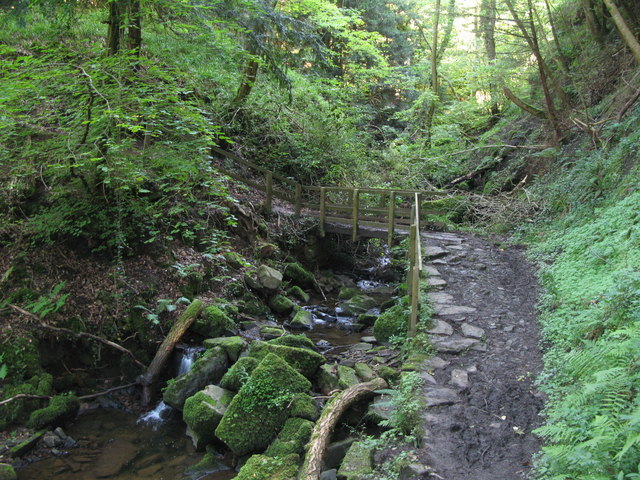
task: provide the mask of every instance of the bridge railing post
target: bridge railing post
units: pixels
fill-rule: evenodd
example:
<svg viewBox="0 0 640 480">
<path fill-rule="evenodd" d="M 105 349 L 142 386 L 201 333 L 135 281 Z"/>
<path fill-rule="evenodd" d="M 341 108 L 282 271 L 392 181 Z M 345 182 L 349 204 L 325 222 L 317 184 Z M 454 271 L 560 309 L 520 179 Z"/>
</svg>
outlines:
<svg viewBox="0 0 640 480">
<path fill-rule="evenodd" d="M 388 230 L 387 243 L 388 247 L 392 247 L 393 239 L 395 224 L 395 211 L 396 193 L 392 191 L 389 196 L 388 217 Z"/>
<path fill-rule="evenodd" d="M 352 241 L 355 242 L 358 237 L 358 228 L 359 206 L 359 190 L 355 188 L 352 192 L 353 196 L 352 214 L 353 224 Z"/>
</svg>

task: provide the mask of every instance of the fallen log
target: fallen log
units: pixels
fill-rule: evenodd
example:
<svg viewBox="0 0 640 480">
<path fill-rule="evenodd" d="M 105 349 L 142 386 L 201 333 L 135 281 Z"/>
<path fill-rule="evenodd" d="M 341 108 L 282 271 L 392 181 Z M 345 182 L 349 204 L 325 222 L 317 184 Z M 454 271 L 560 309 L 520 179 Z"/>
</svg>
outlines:
<svg viewBox="0 0 640 480">
<path fill-rule="evenodd" d="M 376 378 L 370 382 L 362 383 L 350 387 L 336 395 L 328 402 L 315 426 L 310 439 L 306 455 L 297 480 L 318 480 L 320 476 L 324 454 L 327 447 L 330 435 L 342 415 L 350 405 L 364 397 L 371 394 L 376 390 L 382 389 L 387 387 L 386 381 L 380 378 Z"/>
<path fill-rule="evenodd" d="M 142 397 L 142 401 L 143 405 L 149 405 L 152 396 L 153 386 L 157 381 L 163 369 L 166 362 L 177 344 L 191 325 L 200 314 L 203 309 L 203 303 L 199 300 L 194 300 L 179 318 L 173 326 L 158 349 L 155 356 L 144 375 L 139 378 L 143 388 Z"/>
</svg>

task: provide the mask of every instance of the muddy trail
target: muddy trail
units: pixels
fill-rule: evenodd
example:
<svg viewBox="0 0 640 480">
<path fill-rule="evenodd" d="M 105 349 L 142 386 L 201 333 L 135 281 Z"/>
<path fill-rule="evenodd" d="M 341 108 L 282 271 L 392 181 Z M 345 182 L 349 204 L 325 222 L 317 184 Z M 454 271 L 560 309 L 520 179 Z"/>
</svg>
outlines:
<svg viewBox="0 0 640 480">
<path fill-rule="evenodd" d="M 543 404 L 542 395 L 536 391 L 533 383 L 542 366 L 539 345 L 539 334 L 534 307 L 537 297 L 537 283 L 533 270 L 516 248 L 502 246 L 489 240 L 461 233 L 424 233 L 423 238 L 431 289 L 430 296 L 435 312 L 433 319 L 432 341 L 437 353 L 426 365 L 424 393 L 429 407 L 426 412 L 424 441 L 419 453 L 423 464 L 431 468 L 428 478 L 450 480 L 512 480 L 529 477 L 531 457 L 539 448 L 539 442 L 530 432 L 542 423 L 539 414 Z"/>
</svg>

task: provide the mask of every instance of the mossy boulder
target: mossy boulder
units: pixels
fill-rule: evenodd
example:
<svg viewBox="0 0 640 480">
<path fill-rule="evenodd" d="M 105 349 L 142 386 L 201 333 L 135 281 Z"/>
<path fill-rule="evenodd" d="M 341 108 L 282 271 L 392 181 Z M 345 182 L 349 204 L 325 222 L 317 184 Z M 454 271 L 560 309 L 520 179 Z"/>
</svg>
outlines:
<svg viewBox="0 0 640 480">
<path fill-rule="evenodd" d="M 311 383 L 303 376 L 286 363 L 283 359 L 274 354 L 267 353 L 252 373 L 248 381 L 233 399 L 214 434 L 227 445 L 234 454 L 239 456 L 258 451 L 262 451 L 270 444 L 284 424 L 289 414 L 289 405 L 295 393 L 303 393 L 311 389 Z"/>
<path fill-rule="evenodd" d="M 2 430 L 12 423 L 21 423 L 27 421 L 31 412 L 40 408 L 46 403 L 42 399 L 17 399 L 5 405 L 0 408 L 0 430 Z M 32 377 L 26 382 L 15 385 L 9 385 L 3 386 L 4 392 L 1 398 L 6 399 L 19 394 L 38 395 L 44 396 L 53 394 L 53 377 L 47 373 L 42 373 Z"/>
<path fill-rule="evenodd" d="M 290 283 L 298 286 L 304 288 L 314 288 L 315 280 L 313 274 L 306 270 L 303 266 L 295 262 L 291 263 L 286 263 L 283 276 L 285 280 L 289 281 Z"/>
<path fill-rule="evenodd" d="M 310 295 L 306 293 L 303 289 L 296 285 L 295 285 L 287 290 L 287 294 L 291 297 L 303 303 L 308 303 L 310 300 Z"/>
<path fill-rule="evenodd" d="M 354 442 L 347 452 L 342 462 L 338 471 L 338 477 L 347 480 L 360 480 L 373 473 L 373 451 L 374 447 L 361 442 Z"/>
<path fill-rule="evenodd" d="M 292 480 L 296 478 L 298 470 L 299 456 L 295 454 L 291 454 L 281 458 L 281 457 L 276 458 L 263 455 L 253 455 L 240 470 L 238 474 L 234 479 L 237 480 Z"/>
<path fill-rule="evenodd" d="M 342 287 L 339 292 L 338 297 L 340 300 L 348 300 L 354 297 L 355 296 L 362 294 L 362 292 L 359 288 L 355 287 Z"/>
<path fill-rule="evenodd" d="M 362 294 L 351 297 L 348 301 L 342 302 L 339 306 L 344 314 L 356 316 L 369 310 L 376 307 L 377 303 L 375 299 L 369 296 Z"/>
<path fill-rule="evenodd" d="M 305 348 L 313 351 L 317 351 L 314 344 L 309 338 L 302 334 L 298 335 L 294 334 L 286 335 L 267 341 L 267 343 L 274 345 L 280 345 L 301 348 Z"/>
<path fill-rule="evenodd" d="M 237 253 L 233 251 L 229 251 L 222 254 L 222 255 L 228 267 L 232 269 L 236 270 L 240 269 L 249 265 L 243 257 Z"/>
<path fill-rule="evenodd" d="M 364 382 L 368 382 L 374 379 L 376 375 L 373 369 L 367 364 L 362 362 L 359 362 L 354 365 L 354 369 L 356 374 L 360 379 L 360 380 Z"/>
<path fill-rule="evenodd" d="M 391 384 L 392 383 L 397 382 L 400 377 L 399 371 L 393 368 L 386 365 L 380 365 L 376 370 L 377 374 L 386 381 Z"/>
<path fill-rule="evenodd" d="M 346 366 L 341 365 L 337 367 L 338 379 L 338 384 L 341 389 L 346 389 L 359 383 L 360 383 L 359 379 L 354 369 Z"/>
<path fill-rule="evenodd" d="M 288 333 L 282 327 L 278 326 L 265 325 L 260 327 L 259 331 L 261 336 L 265 339 L 268 340 L 279 338 Z"/>
<path fill-rule="evenodd" d="M 241 353 L 247 348 L 248 344 L 246 340 L 239 336 L 234 336 L 230 337 L 223 337 L 207 339 L 204 340 L 203 345 L 207 348 L 212 348 L 218 346 L 222 348 L 227 354 L 230 363 L 236 362 L 240 356 Z"/>
<path fill-rule="evenodd" d="M 259 283 L 261 287 L 267 290 L 274 291 L 278 290 L 282 283 L 283 279 L 283 275 L 278 271 L 266 265 L 261 265 L 256 272 L 256 276 Z"/>
<path fill-rule="evenodd" d="M 305 446 L 309 439 L 314 427 L 314 422 L 301 418 L 289 418 L 285 423 L 277 438 L 273 441 L 263 455 L 274 457 L 283 457 L 290 454 L 304 455 Z"/>
<path fill-rule="evenodd" d="M 310 395 L 303 393 L 295 395 L 291 403 L 290 416 L 292 417 L 303 418 L 315 422 L 319 417 L 320 412 L 318 406 L 314 400 Z"/>
<path fill-rule="evenodd" d="M 231 392 L 215 385 L 209 385 L 203 390 L 190 397 L 185 401 L 183 413 L 183 419 L 188 428 L 187 433 L 191 438 L 196 449 L 201 449 L 215 441 L 215 431 L 233 397 Z"/>
<path fill-rule="evenodd" d="M 327 365 L 325 364 L 320 367 L 317 378 L 317 383 L 319 387 L 323 394 L 327 395 L 331 392 L 339 389 L 339 381 L 338 376 L 335 365 Z"/>
<path fill-rule="evenodd" d="M 74 420 L 79 408 L 79 403 L 75 395 L 55 395 L 50 401 L 47 407 L 33 411 L 30 416 L 27 425 L 30 428 L 37 430 L 47 427 L 55 427 L 60 426 L 69 421 Z"/>
<path fill-rule="evenodd" d="M 313 328 L 313 315 L 309 312 L 301 308 L 296 311 L 294 316 L 289 322 L 289 326 L 291 329 L 304 330 L 309 330 Z"/>
<path fill-rule="evenodd" d="M 325 361 L 324 356 L 316 352 L 303 348 L 291 347 L 283 345 L 275 345 L 271 343 L 258 341 L 251 344 L 248 355 L 261 360 L 272 353 L 282 358 L 290 365 L 307 378 L 311 378 Z"/>
<path fill-rule="evenodd" d="M 378 315 L 365 313 L 361 313 L 363 314 L 359 314 L 357 318 L 359 323 L 363 325 L 369 326 L 373 326 L 378 318 Z"/>
<path fill-rule="evenodd" d="M 242 357 L 226 372 L 220 381 L 220 387 L 231 391 L 238 392 L 241 388 L 249 379 L 250 375 L 260 362 L 252 357 Z"/>
<path fill-rule="evenodd" d="M 17 480 L 17 475 L 14 469 L 11 465 L 2 463 L 0 463 L 0 480 Z"/>
<path fill-rule="evenodd" d="M 407 333 L 408 313 L 406 309 L 403 305 L 395 305 L 380 315 L 374 324 L 373 331 L 374 335 L 379 342 L 388 342 L 392 336 L 405 337 Z"/>
<path fill-rule="evenodd" d="M 208 385 L 218 383 L 228 368 L 228 361 L 227 354 L 223 348 L 219 347 L 215 347 L 205 351 L 194 363 L 191 369 L 186 373 L 176 378 L 169 383 L 163 394 L 163 399 L 165 403 L 179 410 L 182 410 L 186 399 L 202 389 Z"/>
<path fill-rule="evenodd" d="M 242 297 L 237 303 L 238 310 L 242 313 L 252 316 L 259 317 L 267 315 L 270 311 L 268 307 L 257 297 L 254 294 L 247 292 Z"/>
<path fill-rule="evenodd" d="M 237 333 L 237 326 L 234 320 L 229 317 L 223 310 L 223 309 L 216 305 L 210 305 L 205 308 L 199 318 L 197 318 L 191 326 L 190 330 L 204 337 L 210 338 L 222 336 L 226 334 L 230 334 L 233 335 Z"/>
<path fill-rule="evenodd" d="M 295 306 L 294 302 L 288 298 L 279 294 L 272 297 L 269 301 L 269 307 L 276 313 L 282 315 L 287 315 L 292 312 Z"/>
</svg>

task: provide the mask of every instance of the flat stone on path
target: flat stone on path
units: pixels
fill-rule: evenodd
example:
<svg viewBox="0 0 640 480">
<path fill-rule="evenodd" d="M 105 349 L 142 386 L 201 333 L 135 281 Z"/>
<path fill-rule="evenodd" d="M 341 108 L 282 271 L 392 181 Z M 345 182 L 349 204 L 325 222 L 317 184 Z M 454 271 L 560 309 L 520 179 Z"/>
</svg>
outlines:
<svg viewBox="0 0 640 480">
<path fill-rule="evenodd" d="M 461 306 L 451 305 L 447 305 L 435 304 L 434 309 L 435 313 L 439 315 L 459 315 L 472 313 L 476 312 L 476 308 L 472 307 Z"/>
<path fill-rule="evenodd" d="M 454 404 L 460 402 L 460 398 L 457 393 L 453 390 L 448 388 L 428 388 L 426 391 L 426 402 L 428 407 L 447 405 Z"/>
<path fill-rule="evenodd" d="M 426 366 L 435 369 L 439 369 L 447 367 L 450 363 L 437 356 L 434 356 L 424 362 Z"/>
<path fill-rule="evenodd" d="M 454 297 L 452 295 L 442 292 L 429 292 L 428 295 L 430 299 L 433 303 L 447 304 L 452 302 Z"/>
<path fill-rule="evenodd" d="M 436 351 L 444 353 L 460 353 L 477 346 L 480 344 L 479 340 L 475 339 L 456 337 L 436 337 L 431 337 L 431 342 Z"/>
<path fill-rule="evenodd" d="M 430 259 L 433 259 L 442 257 L 448 255 L 448 251 L 442 248 L 433 246 L 429 246 L 424 249 L 423 254 Z"/>
<path fill-rule="evenodd" d="M 439 276 L 440 274 L 440 273 L 435 267 L 428 265 L 424 267 L 428 275 L 435 276 Z"/>
<path fill-rule="evenodd" d="M 464 336 L 469 337 L 480 339 L 484 337 L 485 333 L 484 329 L 472 325 L 464 322 L 461 326 L 461 330 Z"/>
<path fill-rule="evenodd" d="M 438 286 L 438 287 L 447 285 L 447 284 L 446 280 L 445 280 L 440 277 L 429 277 L 428 280 L 428 285 L 431 286 Z"/>
<path fill-rule="evenodd" d="M 466 389 L 469 385 L 468 374 L 467 370 L 453 369 L 451 373 L 451 384 L 458 387 L 462 389 Z"/>
<path fill-rule="evenodd" d="M 453 334 L 453 327 L 445 321 L 441 320 L 435 320 L 434 325 L 431 329 L 427 330 L 428 333 L 436 335 L 443 335 L 448 336 Z"/>
</svg>

